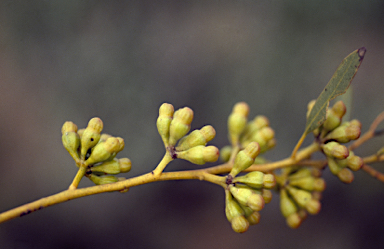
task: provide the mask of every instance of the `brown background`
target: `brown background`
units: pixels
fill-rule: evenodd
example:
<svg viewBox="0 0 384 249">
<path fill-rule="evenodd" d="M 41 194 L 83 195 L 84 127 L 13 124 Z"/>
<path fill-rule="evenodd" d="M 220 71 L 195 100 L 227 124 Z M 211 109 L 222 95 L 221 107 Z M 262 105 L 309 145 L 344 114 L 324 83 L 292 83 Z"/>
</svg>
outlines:
<svg viewBox="0 0 384 249">
<path fill-rule="evenodd" d="M 120 157 L 129 157 L 133 163 L 132 171 L 125 176 L 135 176 L 152 170 L 160 160 L 164 152 L 155 124 L 159 106 L 164 102 L 172 103 L 176 108 L 188 106 L 195 110 L 194 129 L 210 123 L 216 128 L 217 137 L 211 142 L 219 147 L 227 144 L 226 119 L 236 101 L 246 101 L 251 107 L 251 117 L 261 113 L 268 116 L 275 131 L 278 144 L 267 156 L 276 161 L 289 155 L 303 130 L 307 102 L 317 97 L 343 58 L 361 45 L 367 48 L 366 57 L 353 83 L 352 117 L 362 120 L 364 131 L 383 108 L 384 56 L 384 3 L 376 0 L 337 1 L 205 1 L 37 1 L 2 1 L 0 7 L 0 211 L 67 189 L 76 172 L 76 167 L 61 144 L 60 126 L 68 119 L 84 128 L 91 117 L 98 116 L 104 121 L 105 132 L 123 137 L 127 144 Z M 0 248 L 364 248 L 377 248 L 382 245 L 384 230 L 384 185 L 361 172 L 355 173 L 356 181 L 349 185 L 342 184 L 326 170 L 327 188 L 324 194 L 323 208 L 318 216 L 309 217 L 297 231 L 287 228 L 278 208 L 278 196 L 263 210 L 261 223 L 240 236 L 232 231 L 224 215 L 224 192 L 218 187 L 207 182 L 187 181 L 153 183 L 133 188 L 127 194 L 109 193 L 73 200 L 0 225 Z M 383 139 L 379 137 L 357 151 L 361 155 L 369 155 L 383 146 Z M 184 161 L 174 161 L 166 170 L 183 170 L 197 167 Z M 81 187 L 93 185 L 88 179 L 82 179 Z"/>
</svg>

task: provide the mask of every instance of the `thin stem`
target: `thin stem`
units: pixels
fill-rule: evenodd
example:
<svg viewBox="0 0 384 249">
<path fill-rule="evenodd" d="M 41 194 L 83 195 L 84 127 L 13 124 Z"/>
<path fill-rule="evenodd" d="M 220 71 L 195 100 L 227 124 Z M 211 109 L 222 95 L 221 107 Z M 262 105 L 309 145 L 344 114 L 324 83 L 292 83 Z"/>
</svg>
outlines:
<svg viewBox="0 0 384 249">
<path fill-rule="evenodd" d="M 253 171 L 257 171 L 268 172 L 277 169 L 289 166 L 300 164 L 299 162 L 307 158 L 312 154 L 315 152 L 320 150 L 320 147 L 318 143 L 315 142 L 313 143 L 307 147 L 299 151 L 295 157 L 295 158 L 290 157 L 282 160 L 270 163 L 261 164 L 253 165 L 244 171 L 247 171 L 245 172 Z M 228 163 L 220 165 L 206 169 L 208 173 L 215 174 L 221 174 L 226 173 L 230 171 L 233 165 L 233 163 L 229 162 Z M 321 167 L 320 164 L 316 166 Z M 324 164 L 321 165 L 323 166 Z"/>
<path fill-rule="evenodd" d="M 376 170 L 370 166 L 366 164 L 365 163 L 362 167 L 362 171 L 363 170 L 373 177 L 382 182 L 384 182 L 384 174 Z"/>
<path fill-rule="evenodd" d="M 154 171 L 143 175 L 114 183 L 83 188 L 79 189 L 75 188 L 71 188 L 54 195 L 47 197 L 38 200 L 18 207 L 7 211 L 0 214 L 0 223 L 10 220 L 14 218 L 23 216 L 30 213 L 55 204 L 82 197 L 105 192 L 122 191 L 126 190 L 132 187 L 157 181 L 178 180 L 186 180 L 195 179 L 207 181 L 221 186 L 225 189 L 226 185 L 226 176 L 218 176 L 215 174 L 221 174 L 228 173 L 232 167 L 232 163 L 223 164 L 218 166 L 205 169 L 173 172 L 161 172 L 172 159 L 169 154 L 166 154 Z M 258 170 L 266 172 L 279 168 L 298 164 L 303 160 L 307 158 L 313 153 L 321 149 L 317 143 L 313 143 L 313 144 L 299 151 L 295 159 L 287 158 L 277 162 L 251 166 L 249 170 Z M 82 174 L 82 170 L 86 170 L 86 167 L 81 167 L 72 184 L 74 186 Z"/>
<path fill-rule="evenodd" d="M 162 160 L 161 161 L 157 166 L 154 171 L 153 170 L 154 175 L 159 176 L 163 171 L 168 164 L 173 160 L 172 156 L 167 152 L 169 151 L 166 151 L 165 155 L 164 155 Z"/>
<path fill-rule="evenodd" d="M 357 148 L 365 142 L 377 135 L 379 135 L 382 133 L 376 133 L 375 131 L 377 127 L 384 119 L 384 111 L 377 116 L 371 125 L 368 131 L 362 136 L 350 145 L 348 149 L 353 150 Z"/>
<path fill-rule="evenodd" d="M 81 180 L 84 176 L 86 172 L 87 168 L 88 167 L 84 165 L 80 165 L 80 168 L 79 168 L 77 173 L 73 181 L 69 187 L 68 189 L 71 190 L 77 189 L 78 186 Z"/>
<path fill-rule="evenodd" d="M 169 172 L 163 173 L 157 176 L 152 172 L 115 183 L 94 186 L 85 188 L 66 190 L 54 195 L 49 196 L 4 212 L 0 214 L 0 223 L 10 220 L 14 218 L 23 216 L 30 213 L 55 204 L 82 197 L 101 193 L 125 190 L 131 187 L 157 181 L 176 180 L 198 179 L 214 183 L 219 185 L 225 188 L 225 177 L 222 177 L 210 174 L 203 170 L 198 170 L 192 171 Z"/>
<path fill-rule="evenodd" d="M 304 139 L 305 139 L 307 135 L 306 132 L 304 132 L 296 145 L 291 155 L 291 159 L 295 160 L 295 159 L 297 152 L 304 141 Z"/>
</svg>

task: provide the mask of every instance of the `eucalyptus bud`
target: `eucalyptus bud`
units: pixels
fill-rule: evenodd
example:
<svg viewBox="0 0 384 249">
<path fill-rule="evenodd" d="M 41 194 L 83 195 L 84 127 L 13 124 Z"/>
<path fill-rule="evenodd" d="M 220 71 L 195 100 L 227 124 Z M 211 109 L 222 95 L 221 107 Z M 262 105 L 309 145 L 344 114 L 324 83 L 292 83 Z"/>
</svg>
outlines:
<svg viewBox="0 0 384 249">
<path fill-rule="evenodd" d="M 92 118 L 89 122 L 87 127 L 82 134 L 81 139 L 81 159 L 83 159 L 84 160 L 88 150 L 97 144 L 100 138 L 100 134 L 103 128 L 103 123 L 100 118 Z"/>
<path fill-rule="evenodd" d="M 129 172 L 131 169 L 132 164 L 130 160 L 131 159 L 125 158 L 118 159 L 114 158 L 113 160 L 104 162 L 102 164 L 95 166 L 94 165 L 91 169 L 92 172 L 96 172 L 110 174 L 116 174 Z"/>
<path fill-rule="evenodd" d="M 192 162 L 192 163 L 201 165 L 206 163 L 209 162 L 214 162 L 218 160 L 219 156 L 219 149 L 214 146 L 207 146 L 199 145 L 184 151 L 177 152 L 176 156 L 178 158 L 186 160 Z"/>
<path fill-rule="evenodd" d="M 166 147 L 168 146 L 170 125 L 173 118 L 174 110 L 174 109 L 173 105 L 167 103 L 163 103 L 160 107 L 159 110 L 159 114 L 156 125 L 159 133 L 162 139 L 165 146 Z"/>
<path fill-rule="evenodd" d="M 119 139 L 118 139 L 114 137 L 110 137 L 104 142 L 100 143 L 96 145 L 88 159 L 85 162 L 86 165 L 92 165 L 96 163 L 104 161 L 110 158 L 112 154 L 117 152 L 121 147 L 120 144 Z"/>
<path fill-rule="evenodd" d="M 246 126 L 249 112 L 249 106 L 244 102 L 238 102 L 233 108 L 232 112 L 229 117 L 228 120 L 228 125 L 229 135 L 232 145 L 236 145 L 239 141 L 239 138 L 241 134 L 244 130 Z"/>
<path fill-rule="evenodd" d="M 174 113 L 174 116 L 172 122 L 171 120 L 169 131 L 169 145 L 171 146 L 175 146 L 177 141 L 188 133 L 191 127 L 191 123 L 193 119 L 193 112 L 190 108 L 186 107 L 183 108 L 178 110 Z"/>
<path fill-rule="evenodd" d="M 204 146 L 215 137 L 216 133 L 215 129 L 210 125 L 206 125 L 208 126 L 205 126 L 199 130 L 195 130 L 180 140 L 177 147 L 176 148 L 177 151 L 183 151 L 199 145 L 204 145 Z"/>
<path fill-rule="evenodd" d="M 229 175 L 233 176 L 234 177 L 238 174 L 252 165 L 255 159 L 259 153 L 260 149 L 259 145 L 255 142 L 251 142 L 244 150 L 238 151 L 240 152 L 236 155 L 233 167 Z"/>
<path fill-rule="evenodd" d="M 62 141 L 63 145 L 65 148 L 69 153 L 73 159 L 78 163 L 79 159 L 78 149 L 80 145 L 80 138 L 78 134 L 77 133 L 77 126 L 72 122 L 69 121 L 65 122 L 62 128 Z"/>
</svg>

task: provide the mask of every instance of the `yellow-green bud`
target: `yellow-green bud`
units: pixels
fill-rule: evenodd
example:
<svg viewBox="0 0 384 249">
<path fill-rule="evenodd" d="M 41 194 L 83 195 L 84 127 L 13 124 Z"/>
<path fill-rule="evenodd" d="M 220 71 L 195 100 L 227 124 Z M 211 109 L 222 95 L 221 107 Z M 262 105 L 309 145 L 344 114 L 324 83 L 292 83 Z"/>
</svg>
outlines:
<svg viewBox="0 0 384 249">
<path fill-rule="evenodd" d="M 86 165 L 92 165 L 96 163 L 104 161 L 109 159 L 113 153 L 115 153 L 121 148 L 120 146 L 119 139 L 118 139 L 114 137 L 110 137 L 104 142 L 100 143 L 96 145 L 88 159 L 85 162 Z"/>
<path fill-rule="evenodd" d="M 323 124 L 323 128 L 328 131 L 331 131 L 337 127 L 341 124 L 342 117 L 344 116 L 346 112 L 346 108 L 345 104 L 341 101 L 337 101 L 331 109 L 330 108 L 327 114 L 327 117 Z"/>
<path fill-rule="evenodd" d="M 98 143 L 105 142 L 109 137 L 113 137 L 111 135 L 104 133 L 100 135 L 100 139 L 99 139 Z"/>
<path fill-rule="evenodd" d="M 275 178 L 273 174 L 265 174 L 263 178 L 263 182 L 264 188 L 271 189 L 275 187 L 276 183 L 276 182 Z"/>
<path fill-rule="evenodd" d="M 90 174 L 90 175 L 86 176 L 97 185 L 109 184 L 110 183 L 119 182 L 117 181 L 122 180 L 124 179 L 113 176 L 109 175 L 98 176 L 94 174 Z"/>
<path fill-rule="evenodd" d="M 347 159 L 347 167 L 354 171 L 360 170 L 364 163 L 364 162 L 362 158 L 358 156 L 354 155 L 350 155 Z"/>
<path fill-rule="evenodd" d="M 131 169 L 131 164 L 132 166 L 130 159 L 126 158 L 122 158 L 120 159 L 114 158 L 113 160 L 104 162 L 102 164 L 92 167 L 91 170 L 93 172 L 97 172 L 109 174 L 116 174 L 129 172 Z"/>
<path fill-rule="evenodd" d="M 77 132 L 79 135 L 81 140 L 82 135 L 84 132 L 85 128 L 81 128 L 83 129 L 79 129 Z"/>
<path fill-rule="evenodd" d="M 247 219 L 243 216 L 237 216 L 232 219 L 231 223 L 233 231 L 237 232 L 238 233 L 243 233 L 247 231 L 249 227 L 249 223 Z"/>
<path fill-rule="evenodd" d="M 262 115 L 257 115 L 252 121 L 247 124 L 242 134 L 241 135 L 240 139 L 242 142 L 247 140 L 256 132 L 262 128 L 265 127 L 269 126 L 269 122 L 268 118 Z"/>
<path fill-rule="evenodd" d="M 77 162 L 79 161 L 78 149 L 80 145 L 80 138 L 78 134 L 77 133 L 77 126 L 72 122 L 68 121 L 66 122 L 65 122 L 62 128 L 62 141 L 63 145 L 65 148 L 69 153 L 73 159 Z"/>
<path fill-rule="evenodd" d="M 298 209 L 295 203 L 288 195 L 286 190 L 285 189 L 281 189 L 280 192 L 280 208 L 283 216 L 287 218 L 289 216 L 292 214 L 296 213 Z"/>
<path fill-rule="evenodd" d="M 289 227 L 295 229 L 299 227 L 304 219 L 307 217 L 305 216 L 304 217 L 300 214 L 302 214 L 302 212 L 297 212 L 290 215 L 286 218 L 286 222 Z M 305 213 L 303 214 L 305 215 Z"/>
<path fill-rule="evenodd" d="M 223 146 L 225 147 L 221 148 L 220 153 L 220 160 L 223 162 L 228 162 L 230 158 L 232 151 L 232 147 L 228 145 L 229 146 Z"/>
<path fill-rule="evenodd" d="M 233 167 L 229 175 L 233 176 L 234 177 L 238 174 L 252 165 L 260 150 L 259 144 L 255 142 L 251 142 L 244 150 L 242 150 L 236 155 Z"/>
<path fill-rule="evenodd" d="M 312 176 L 312 172 L 311 169 L 307 168 L 301 168 L 299 169 L 295 172 L 290 174 L 288 178 L 289 178 L 290 181 L 297 179 L 301 179 L 300 178 Z M 290 171 L 292 172 L 295 170 Z"/>
<path fill-rule="evenodd" d="M 159 114 L 156 125 L 159 133 L 162 139 L 165 146 L 166 148 L 168 145 L 169 135 L 170 125 L 173 118 L 174 113 L 174 109 L 173 105 L 167 103 L 163 103 L 160 107 L 159 110 Z"/>
<path fill-rule="evenodd" d="M 263 152 L 270 148 L 274 146 L 274 144 L 270 145 L 272 144 L 267 145 L 270 140 L 271 142 L 274 137 L 274 130 L 270 127 L 263 127 L 263 128 L 254 133 L 254 134 L 250 139 L 250 141 L 253 141 L 258 143 L 260 147 L 260 148 Z"/>
<path fill-rule="evenodd" d="M 262 196 L 264 200 L 264 201 L 266 204 L 271 202 L 272 198 L 272 191 L 271 191 L 267 189 L 262 189 Z"/>
<path fill-rule="evenodd" d="M 332 141 L 323 145 L 322 148 L 324 152 L 328 157 L 332 157 L 338 159 L 344 159 L 348 157 L 349 155 L 349 151 L 347 147 L 338 143 L 339 142 Z"/>
<path fill-rule="evenodd" d="M 362 124 L 359 120 L 355 119 L 354 119 L 349 122 L 351 126 L 352 125 L 357 126 L 361 129 L 362 128 Z"/>
<path fill-rule="evenodd" d="M 256 211 L 253 212 L 249 215 L 244 217 L 248 220 L 248 221 L 250 225 L 255 225 L 259 223 L 260 221 L 260 213 Z"/>
<path fill-rule="evenodd" d="M 234 183 L 239 182 L 245 184 L 250 187 L 258 189 L 263 188 L 263 181 L 264 173 L 259 171 L 254 171 L 244 175 L 235 177 L 232 182 Z"/>
<path fill-rule="evenodd" d="M 337 159 L 335 159 L 328 157 L 327 160 L 328 162 L 328 166 L 330 170 L 332 173 L 332 174 L 336 175 L 340 172 L 343 167 L 340 166 L 336 160 Z"/>
<path fill-rule="evenodd" d="M 255 211 L 259 211 L 264 207 L 265 203 L 263 197 L 252 190 L 253 189 L 242 187 L 236 187 L 232 185 L 228 188 L 236 200 L 241 204 L 250 208 Z"/>
<path fill-rule="evenodd" d="M 184 151 L 177 152 L 176 154 L 177 158 L 183 159 L 192 162 L 192 163 L 201 165 L 206 163 L 209 162 L 214 162 L 218 160 L 219 156 L 219 149 L 214 146 L 209 146 L 199 145 Z"/>
<path fill-rule="evenodd" d="M 325 139 L 330 140 L 330 139 L 335 140 L 341 143 L 346 143 L 352 140 L 355 140 L 359 138 L 361 133 L 361 129 L 362 128 L 357 125 L 349 123 L 349 126 L 348 124 L 339 126 L 331 132 L 325 137 Z"/>
<path fill-rule="evenodd" d="M 169 131 L 169 145 L 171 146 L 175 146 L 177 141 L 188 133 L 191 127 L 191 123 L 193 119 L 193 112 L 190 108 L 186 107 L 183 108 L 178 110 L 174 113 L 174 116 L 172 122 L 171 120 Z"/>
<path fill-rule="evenodd" d="M 340 180 L 345 183 L 350 183 L 354 180 L 354 176 L 352 172 L 348 168 L 344 168 L 340 170 L 337 175 Z"/>
<path fill-rule="evenodd" d="M 249 105 L 244 102 L 240 102 L 234 105 L 232 112 L 229 117 L 228 120 L 228 127 L 230 140 L 232 144 L 232 145 L 236 145 L 239 141 L 239 138 L 241 134 L 244 130 L 246 126 L 247 122 L 247 118 L 249 113 Z"/>
<path fill-rule="evenodd" d="M 244 211 L 240 205 L 236 200 L 234 200 L 231 194 L 228 190 L 225 191 L 226 197 L 226 201 L 225 210 L 226 216 L 229 222 L 231 222 L 234 217 L 240 216 L 244 215 Z"/>
<path fill-rule="evenodd" d="M 325 181 L 321 178 L 316 178 L 312 176 L 306 176 L 308 177 L 295 178 L 291 180 L 289 180 L 289 185 L 300 188 L 304 190 L 311 191 L 323 191 L 325 188 Z"/>
<path fill-rule="evenodd" d="M 317 200 L 312 198 L 312 199 L 307 202 L 305 208 L 308 212 L 309 213 L 313 215 L 318 214 L 320 212 L 321 208 L 321 203 Z"/>
<path fill-rule="evenodd" d="M 311 193 L 305 190 L 298 189 L 294 187 L 288 186 L 286 188 L 289 193 L 300 207 L 305 207 L 309 200 L 310 201 L 312 198 Z"/>
<path fill-rule="evenodd" d="M 100 118 L 95 117 L 97 118 L 92 118 L 89 122 L 87 127 L 82 134 L 81 139 L 81 155 L 80 153 L 81 159 L 83 159 L 84 160 L 88 150 L 93 147 L 97 144 L 100 138 L 100 134 L 103 128 L 103 123 Z"/>
<path fill-rule="evenodd" d="M 195 130 L 180 140 L 177 147 L 176 148 L 177 151 L 183 151 L 199 145 L 205 145 L 215 137 L 216 133 L 215 129 L 210 125 L 205 126 L 199 130 Z"/>
</svg>

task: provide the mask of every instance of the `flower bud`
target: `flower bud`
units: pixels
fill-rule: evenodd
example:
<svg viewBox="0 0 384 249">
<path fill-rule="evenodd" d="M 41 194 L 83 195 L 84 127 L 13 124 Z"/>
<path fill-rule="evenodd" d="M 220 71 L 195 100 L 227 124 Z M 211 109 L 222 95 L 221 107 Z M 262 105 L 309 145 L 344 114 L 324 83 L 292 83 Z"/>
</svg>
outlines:
<svg viewBox="0 0 384 249">
<path fill-rule="evenodd" d="M 247 231 L 249 227 L 249 223 L 247 219 L 243 216 L 237 216 L 232 219 L 231 223 L 233 231 L 237 232 L 238 233 L 243 233 Z"/>
<path fill-rule="evenodd" d="M 295 188 L 296 187 L 287 186 L 286 188 L 289 193 L 300 207 L 305 207 L 309 200 L 310 201 L 312 198 L 311 193 L 307 191 Z"/>
<path fill-rule="evenodd" d="M 291 228 L 295 229 L 298 228 L 306 217 L 306 213 L 304 212 L 299 212 L 301 211 L 294 213 L 290 215 L 286 218 L 287 225 Z"/>
<path fill-rule="evenodd" d="M 275 178 L 273 174 L 265 174 L 263 178 L 263 182 L 264 188 L 271 189 L 275 187 L 276 183 L 276 182 Z"/>
<path fill-rule="evenodd" d="M 242 176 L 238 176 L 233 179 L 233 183 L 239 182 L 240 183 L 246 184 L 248 186 L 252 188 L 260 189 L 263 188 L 263 181 L 264 173 L 259 171 L 254 171 Z"/>
<path fill-rule="evenodd" d="M 177 158 L 183 159 L 192 162 L 192 163 L 201 165 L 206 163 L 209 162 L 214 162 L 218 160 L 219 154 L 219 149 L 214 146 L 206 146 L 200 145 L 189 149 L 185 151 L 181 151 L 176 154 Z"/>
<path fill-rule="evenodd" d="M 272 192 L 270 190 L 266 189 L 262 189 L 262 196 L 264 200 L 264 201 L 266 204 L 271 202 L 272 198 Z"/>
<path fill-rule="evenodd" d="M 216 133 L 215 129 L 210 125 L 205 126 L 199 130 L 195 130 L 180 140 L 177 147 L 176 148 L 177 151 L 183 151 L 199 145 L 204 145 L 204 146 L 215 137 Z"/>
<path fill-rule="evenodd" d="M 98 143 L 105 142 L 109 137 L 113 137 L 111 135 L 104 133 L 100 135 L 100 139 L 99 139 Z"/>
<path fill-rule="evenodd" d="M 344 159 L 348 157 L 349 155 L 349 151 L 347 147 L 338 143 L 339 142 L 332 141 L 323 145 L 322 148 L 324 152 L 328 157 L 332 157 L 338 159 Z"/>
<path fill-rule="evenodd" d="M 171 120 L 169 131 L 169 145 L 171 146 L 175 146 L 177 141 L 188 133 L 191 127 L 191 123 L 193 119 L 193 112 L 190 108 L 186 107 L 183 108 L 178 110 L 174 113 L 174 116 L 172 122 Z"/>
<path fill-rule="evenodd" d="M 232 185 L 229 189 L 232 194 L 237 201 L 241 204 L 250 208 L 255 211 L 259 211 L 263 208 L 265 203 L 263 197 L 259 194 L 255 193 L 252 189 L 244 187 L 236 187 Z"/>
<path fill-rule="evenodd" d="M 350 155 L 347 159 L 347 167 L 354 171 L 360 170 L 364 163 L 364 162 L 362 158 L 358 156 L 354 155 Z M 352 151 L 351 153 L 353 153 Z"/>
<path fill-rule="evenodd" d="M 310 177 L 312 176 L 312 172 L 311 169 L 307 168 L 299 168 L 296 172 L 295 170 L 297 169 L 292 169 L 292 171 L 288 173 L 290 173 L 289 177 L 288 177 L 290 181 L 297 179 L 299 179 L 305 177 Z"/>
<path fill-rule="evenodd" d="M 253 136 L 254 132 L 255 133 L 262 128 L 265 127 L 269 126 L 269 122 L 268 118 L 262 115 L 257 115 L 250 123 L 249 121 L 241 135 L 240 139 L 242 142 L 248 140 L 249 140 L 249 138 Z"/>
<path fill-rule="evenodd" d="M 343 182 L 346 183 L 350 183 L 354 180 L 354 176 L 352 172 L 348 168 L 344 168 L 340 170 L 337 174 L 338 178 Z"/>
<path fill-rule="evenodd" d="M 62 128 L 62 141 L 63 145 L 65 148 L 76 162 L 79 160 L 78 149 L 80 145 L 80 138 L 78 134 L 77 133 L 77 126 L 72 122 L 68 121 L 66 122 L 65 122 Z"/>
<path fill-rule="evenodd" d="M 342 125 L 338 127 L 328 134 L 325 138 L 325 139 L 330 140 L 335 140 L 341 143 L 346 143 L 352 140 L 355 140 L 359 138 L 361 133 L 361 129 L 358 125 L 349 123 L 349 124 Z"/>
<path fill-rule="evenodd" d="M 321 204 L 318 200 L 314 199 L 309 200 L 306 204 L 305 207 L 305 208 L 308 212 L 309 213 L 313 215 L 318 214 L 320 212 L 321 208 Z"/>
<path fill-rule="evenodd" d="M 225 192 L 226 196 L 226 200 L 225 209 L 226 216 L 229 222 L 231 222 L 234 217 L 240 216 L 244 215 L 244 211 L 237 201 L 233 199 L 233 198 L 231 194 L 227 189 Z"/>
<path fill-rule="evenodd" d="M 104 161 L 110 158 L 112 154 L 119 150 L 121 147 L 118 139 L 114 137 L 110 137 L 104 142 L 100 143 L 96 145 L 88 159 L 85 162 L 86 165 L 92 165 L 96 163 Z"/>
<path fill-rule="evenodd" d="M 117 182 L 120 180 L 122 180 L 122 178 L 119 178 L 114 176 L 108 175 L 98 176 L 94 174 L 91 174 L 87 176 L 89 179 L 97 185 L 101 185 L 106 184 Z"/>
<path fill-rule="evenodd" d="M 337 127 L 341 124 L 342 117 L 344 116 L 346 112 L 346 108 L 345 104 L 341 101 L 337 101 L 332 108 L 328 110 L 327 115 L 327 117 L 322 126 L 324 130 L 331 131 Z"/>
<path fill-rule="evenodd" d="M 166 147 L 168 146 L 169 134 L 170 125 L 173 118 L 174 110 L 174 109 L 173 105 L 167 103 L 163 103 L 160 107 L 159 110 L 159 114 L 156 125 L 159 133 L 162 139 L 165 146 Z"/>
<path fill-rule="evenodd" d="M 343 167 L 340 166 L 336 160 L 337 159 L 334 159 L 330 157 L 327 158 L 328 164 L 328 166 L 330 170 L 332 173 L 332 174 L 336 175 L 340 172 Z"/>
<path fill-rule="evenodd" d="M 287 218 L 289 216 L 292 214 L 296 213 L 298 209 L 296 205 L 292 199 L 288 196 L 286 189 L 281 189 L 280 192 L 280 208 L 283 216 Z"/>
<path fill-rule="evenodd" d="M 221 148 L 220 153 L 220 160 L 223 162 L 228 162 L 230 158 L 232 151 L 232 147 L 230 146 L 223 146 L 225 147 Z"/>
<path fill-rule="evenodd" d="M 244 130 L 247 123 L 247 119 L 249 112 L 249 105 L 244 102 L 240 102 L 234 105 L 232 112 L 229 117 L 228 120 L 228 127 L 230 140 L 233 146 L 239 142 L 239 138 L 241 134 Z"/>
<path fill-rule="evenodd" d="M 234 177 L 241 172 L 251 166 L 255 159 L 259 153 L 260 149 L 259 145 L 255 142 L 251 142 L 244 150 L 242 150 L 236 155 L 233 167 L 230 173 L 231 176 Z"/>
<path fill-rule="evenodd" d="M 246 216 L 246 218 L 248 221 L 250 225 L 255 225 L 259 223 L 260 221 L 260 213 L 256 211 L 252 212 L 249 216 Z"/>
<path fill-rule="evenodd" d="M 116 159 L 115 157 L 113 160 L 104 162 L 102 164 L 92 167 L 91 170 L 93 172 L 97 172 L 109 174 L 116 174 L 129 172 L 131 168 L 131 164 L 132 166 L 130 159 L 126 158 Z"/>
<path fill-rule="evenodd" d="M 274 144 L 268 144 L 269 142 L 273 140 L 275 133 L 274 135 L 274 130 L 270 127 L 263 127 L 263 128 L 256 132 L 250 139 L 250 141 L 256 142 L 259 144 L 260 148 L 261 151 L 264 152 L 273 147 L 275 142 L 274 140 L 273 143 Z"/>
<path fill-rule="evenodd" d="M 100 118 L 92 118 L 89 122 L 87 127 L 82 134 L 81 139 L 81 159 L 85 159 L 86 153 L 87 155 L 88 150 L 97 144 L 100 138 L 100 134 L 103 128 L 103 123 Z"/>
</svg>

